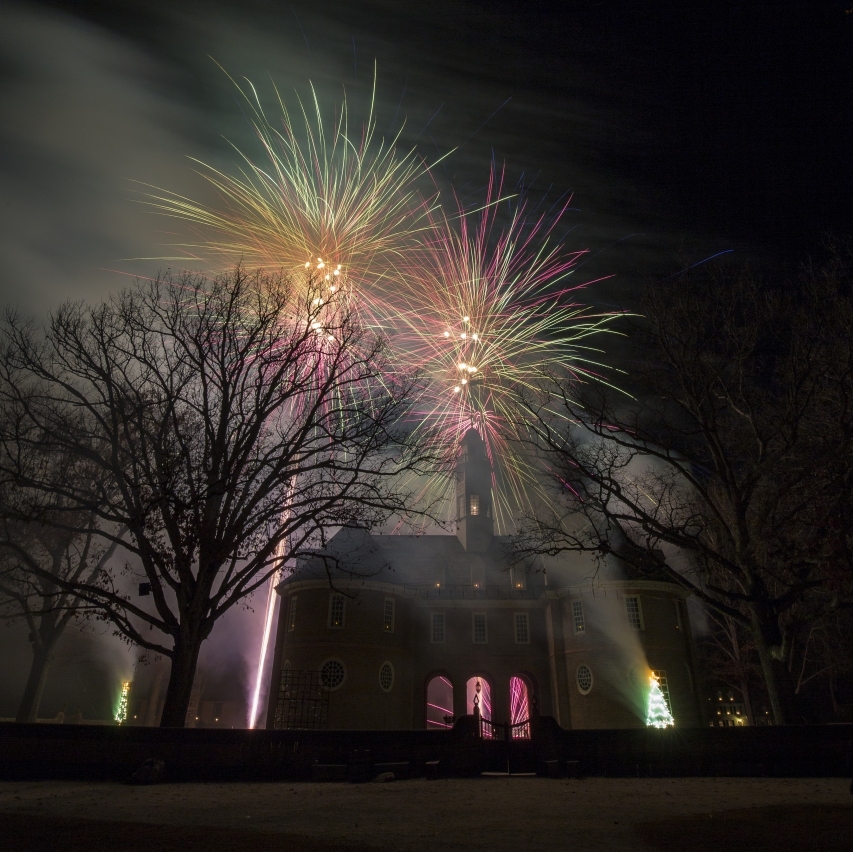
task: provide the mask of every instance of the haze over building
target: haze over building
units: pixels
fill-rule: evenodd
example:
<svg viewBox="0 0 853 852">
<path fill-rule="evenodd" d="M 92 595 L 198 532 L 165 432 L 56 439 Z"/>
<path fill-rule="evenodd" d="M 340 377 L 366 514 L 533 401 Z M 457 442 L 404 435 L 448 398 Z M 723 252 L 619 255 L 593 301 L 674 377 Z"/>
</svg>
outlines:
<svg viewBox="0 0 853 852">
<path fill-rule="evenodd" d="M 512 562 L 508 537 L 494 535 L 490 468 L 482 439 L 472 428 L 462 440 L 456 469 L 458 521 L 456 535 L 382 536 L 359 529 L 342 529 L 316 557 L 305 561 L 278 586 L 281 601 L 267 719 L 267 728 L 319 726 L 337 729 L 436 729 L 451 725 L 454 718 L 474 712 L 475 697 L 483 718 L 520 724 L 534 711 L 555 717 L 564 728 L 627 728 L 644 726 L 648 679 L 654 671 L 677 726 L 700 725 L 693 645 L 683 591 L 672 583 L 627 579 L 618 566 L 605 567 L 591 583 L 595 568 L 590 556 L 574 553 L 532 562 Z M 305 711 L 311 673 L 315 673 L 314 695 L 324 692 L 328 700 L 312 719 Z"/>
</svg>

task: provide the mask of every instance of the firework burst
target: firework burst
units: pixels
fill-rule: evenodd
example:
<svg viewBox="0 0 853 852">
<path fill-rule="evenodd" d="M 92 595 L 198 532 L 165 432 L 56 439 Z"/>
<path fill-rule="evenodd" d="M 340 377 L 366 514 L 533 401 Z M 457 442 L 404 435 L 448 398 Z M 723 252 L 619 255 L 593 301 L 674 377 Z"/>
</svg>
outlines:
<svg viewBox="0 0 853 852">
<path fill-rule="evenodd" d="M 240 257 L 247 268 L 293 271 L 304 269 L 330 277 L 338 276 L 342 285 L 347 274 L 355 272 L 361 285 L 379 280 L 397 264 L 407 238 L 418 229 L 432 207 L 415 190 L 415 181 L 429 170 L 413 150 L 398 151 L 401 128 L 390 140 L 377 136 L 374 85 L 367 120 L 350 135 L 348 106 L 344 100 L 330 128 L 324 120 L 314 86 L 307 104 L 300 98 L 295 120 L 276 89 L 278 108 L 275 118 L 268 116 L 251 81 L 242 86 L 232 78 L 262 155 L 255 159 L 235 146 L 239 174 L 228 174 L 195 159 L 199 172 L 215 189 L 222 203 L 215 209 L 180 195 L 159 189 L 147 194 L 149 204 L 164 215 L 191 223 L 198 241 L 175 244 L 190 253 L 175 260 L 202 261 L 221 269 Z"/>
<path fill-rule="evenodd" d="M 409 254 L 398 285 L 368 306 L 380 314 L 373 319 L 388 331 L 392 347 L 403 363 L 418 365 L 426 377 L 426 388 L 416 409 L 416 430 L 441 443 L 450 470 L 462 435 L 473 426 L 484 439 L 494 472 L 495 520 L 499 531 L 510 530 L 518 509 L 529 510 L 547 497 L 541 486 L 543 472 L 524 449 L 529 421 L 521 401 L 524 392 L 537 392 L 557 377 L 578 380 L 601 377 L 600 352 L 589 339 L 608 330 L 615 313 L 594 311 L 576 300 L 579 286 L 568 282 L 584 251 L 566 252 L 553 235 L 565 208 L 552 215 L 526 219 L 524 202 L 517 202 L 502 218 L 502 176 L 492 170 L 484 205 L 472 214 L 431 216 L 431 227 Z M 454 513 L 452 477 L 443 475 L 426 485 L 433 499 L 441 492 L 446 494 L 449 520 Z"/>
</svg>

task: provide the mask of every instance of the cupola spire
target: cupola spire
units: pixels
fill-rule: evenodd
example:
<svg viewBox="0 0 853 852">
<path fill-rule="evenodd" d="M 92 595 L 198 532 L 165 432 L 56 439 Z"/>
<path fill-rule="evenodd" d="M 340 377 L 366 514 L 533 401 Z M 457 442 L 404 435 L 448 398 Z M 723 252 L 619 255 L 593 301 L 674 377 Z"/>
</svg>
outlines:
<svg viewBox="0 0 853 852">
<path fill-rule="evenodd" d="M 457 536 L 467 552 L 483 551 L 488 548 L 494 535 L 492 496 L 492 471 L 486 451 L 485 444 L 477 431 L 471 427 L 461 439 L 456 468 L 456 492 Z"/>
</svg>

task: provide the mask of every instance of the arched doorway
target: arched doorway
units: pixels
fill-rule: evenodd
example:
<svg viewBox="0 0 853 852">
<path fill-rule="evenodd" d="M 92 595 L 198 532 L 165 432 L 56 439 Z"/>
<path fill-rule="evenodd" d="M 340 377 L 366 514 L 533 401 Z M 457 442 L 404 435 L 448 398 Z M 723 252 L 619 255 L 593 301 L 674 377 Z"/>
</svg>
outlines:
<svg viewBox="0 0 853 852">
<path fill-rule="evenodd" d="M 510 724 L 517 727 L 512 727 L 512 738 L 530 739 L 530 728 L 529 724 L 530 712 L 530 693 L 527 682 L 523 677 L 516 675 L 510 678 Z"/>
<path fill-rule="evenodd" d="M 441 674 L 430 679 L 427 685 L 426 694 L 426 729 L 444 729 L 452 727 L 452 721 L 447 721 L 453 717 L 453 686 L 450 680 Z"/>
<path fill-rule="evenodd" d="M 481 687 L 479 695 L 479 705 L 481 717 L 491 720 L 492 716 L 491 687 L 489 683 L 486 679 L 479 676 L 473 676 L 467 681 L 466 688 L 466 711 L 469 715 L 474 713 L 474 699 L 477 694 L 476 686 L 479 681 Z"/>
<path fill-rule="evenodd" d="M 481 719 L 492 721 L 492 713 L 491 688 L 489 683 L 486 679 L 479 676 L 472 676 L 466 683 L 466 712 L 470 715 L 474 715 L 475 697 L 478 697 L 478 704 Z M 493 730 L 491 725 L 483 725 L 482 730 L 482 736 L 489 738 L 493 737 Z M 481 687 L 478 695 L 477 688 L 478 683 Z"/>
</svg>

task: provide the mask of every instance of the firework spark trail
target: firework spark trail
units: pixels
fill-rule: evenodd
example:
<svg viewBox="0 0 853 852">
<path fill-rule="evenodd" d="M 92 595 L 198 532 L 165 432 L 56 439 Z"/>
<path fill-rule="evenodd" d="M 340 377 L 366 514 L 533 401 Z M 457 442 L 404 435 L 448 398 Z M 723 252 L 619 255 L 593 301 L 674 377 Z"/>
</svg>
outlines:
<svg viewBox="0 0 853 852">
<path fill-rule="evenodd" d="M 184 260 L 231 264 L 240 257 L 248 268 L 295 270 L 319 257 L 357 272 L 361 283 L 379 279 L 394 266 L 404 239 L 419 227 L 436 199 L 424 201 L 415 189 L 415 181 L 430 169 L 417 157 L 414 149 L 400 153 L 397 148 L 402 128 L 389 140 L 376 137 L 375 79 L 367 121 L 359 129 L 357 139 L 350 135 L 347 102 L 343 102 L 331 130 L 327 130 L 315 90 L 311 88 L 310 109 L 299 99 L 300 122 L 295 123 L 277 90 L 281 128 L 267 114 L 251 81 L 244 88 L 231 79 L 247 107 L 248 118 L 262 154 L 257 160 L 235 147 L 239 160 L 239 176 L 230 175 L 194 159 L 202 175 L 217 191 L 224 205 L 216 210 L 171 192 L 154 188 L 147 202 L 162 214 L 192 223 L 198 228 L 199 242 L 176 244 L 193 252 Z"/>
<path fill-rule="evenodd" d="M 401 286 L 362 306 L 373 313 L 373 321 L 388 332 L 393 350 L 405 364 L 417 364 L 428 380 L 414 414 L 416 435 L 439 442 L 446 456 L 445 470 L 451 470 L 459 440 L 471 426 L 483 436 L 494 472 L 495 518 L 499 532 L 511 529 L 516 510 L 531 510 L 536 502 L 550 499 L 541 487 L 542 471 L 523 450 L 529 424 L 520 394 L 537 392 L 558 377 L 581 381 L 602 376 L 599 352 L 587 338 L 603 333 L 617 313 L 594 311 L 576 301 L 578 286 L 569 286 L 567 280 L 585 251 L 565 252 L 552 235 L 566 206 L 553 217 L 526 221 L 524 202 L 516 203 L 504 225 L 497 225 L 503 178 L 492 170 L 483 206 L 472 213 L 431 217 L 431 224 L 400 269 Z M 443 491 L 452 520 L 452 478 L 436 476 L 430 485 L 434 497 Z"/>
</svg>

